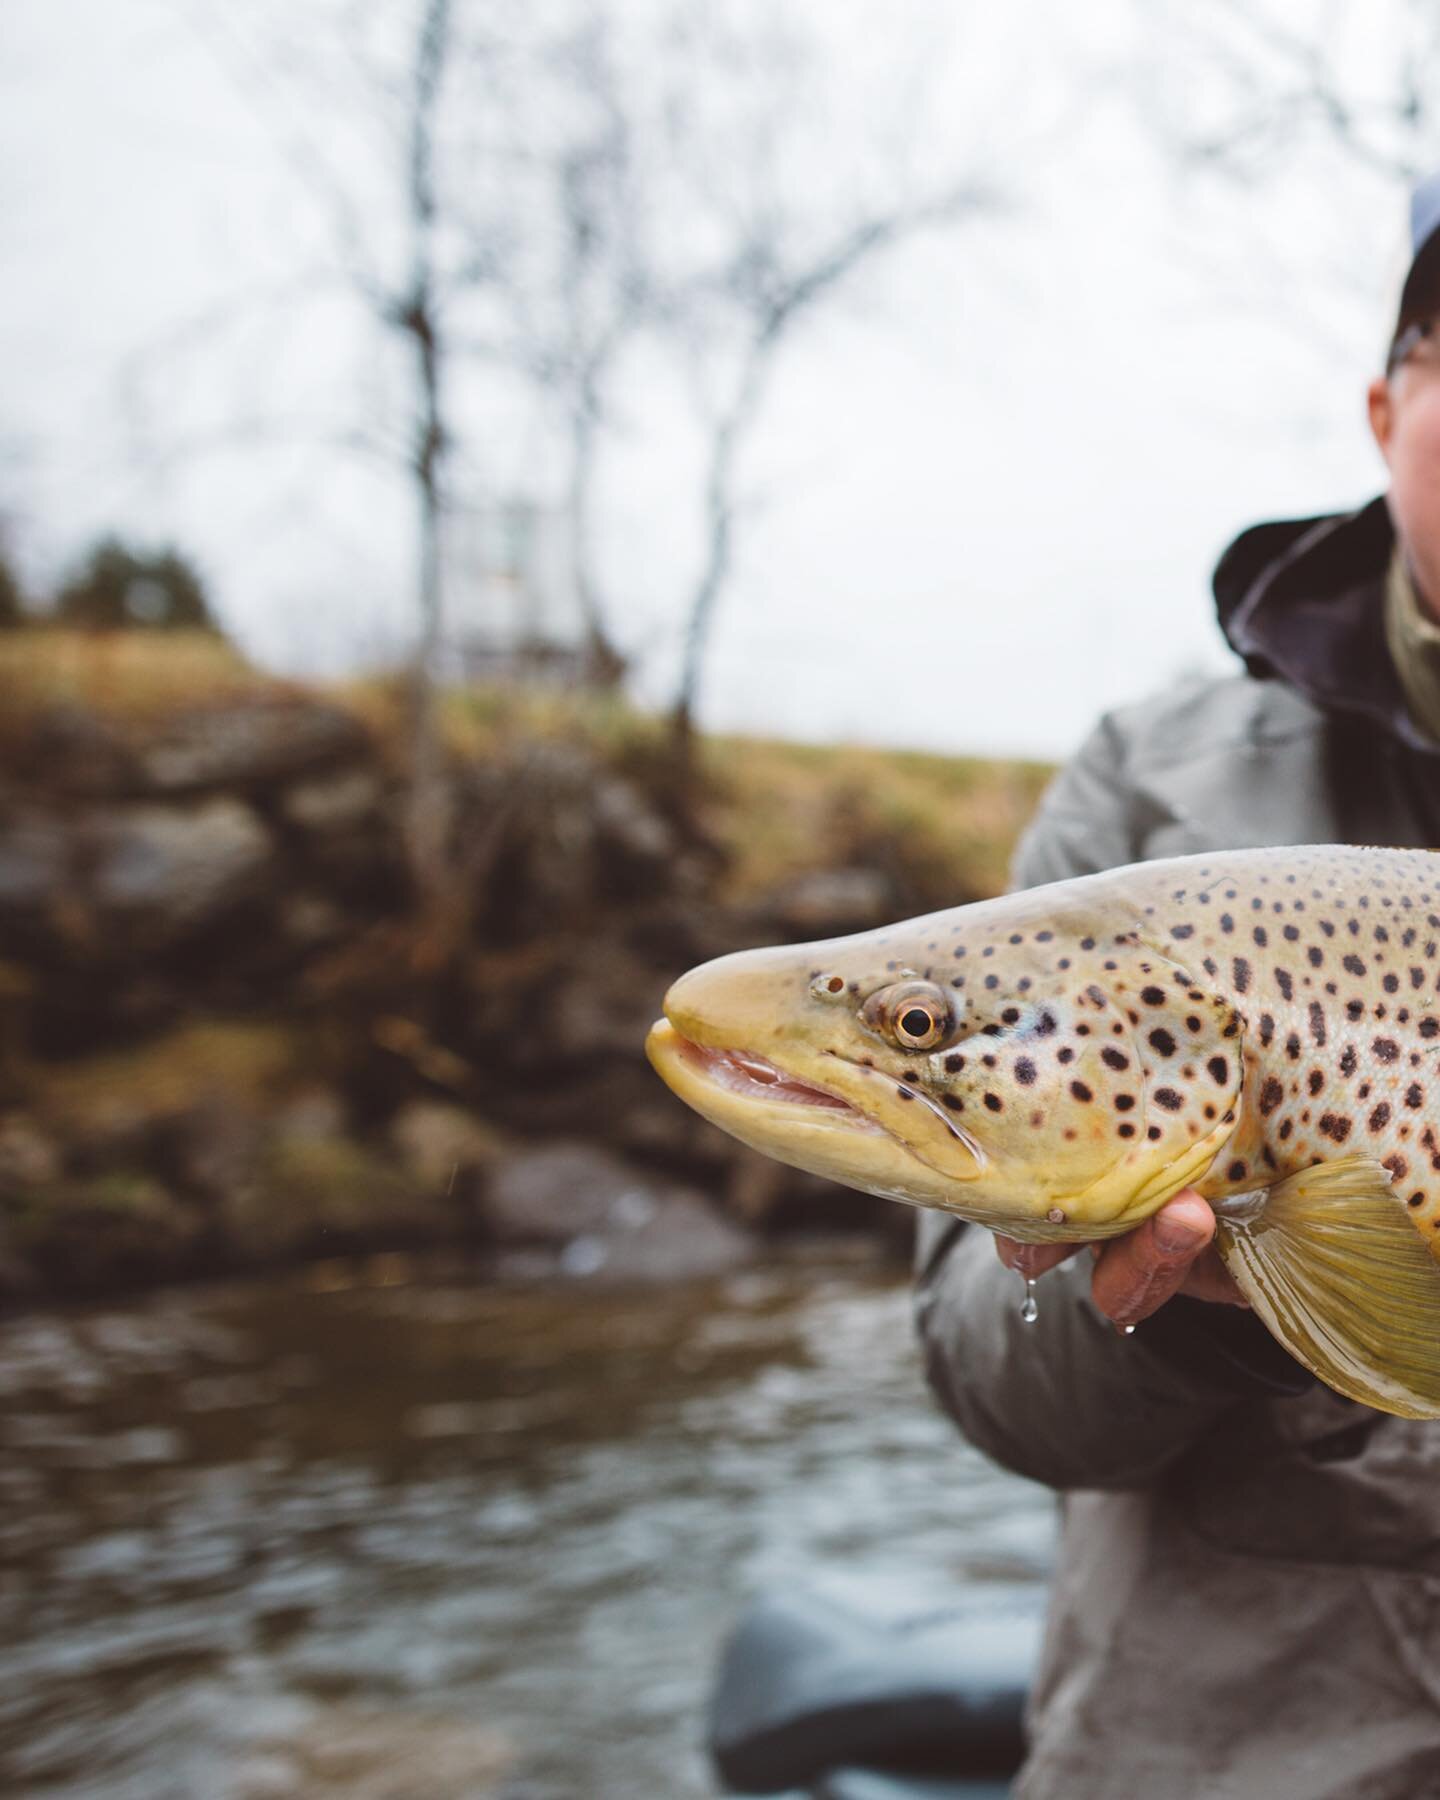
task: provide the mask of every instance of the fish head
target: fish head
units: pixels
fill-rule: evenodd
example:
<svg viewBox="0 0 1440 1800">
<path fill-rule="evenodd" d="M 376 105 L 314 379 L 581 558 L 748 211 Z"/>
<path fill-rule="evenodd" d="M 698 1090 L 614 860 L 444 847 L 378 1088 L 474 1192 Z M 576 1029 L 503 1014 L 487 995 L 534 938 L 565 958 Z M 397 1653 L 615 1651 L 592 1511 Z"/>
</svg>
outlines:
<svg viewBox="0 0 1440 1800">
<path fill-rule="evenodd" d="M 1120 924 L 1081 913 L 1069 918 L 1035 910 L 1021 894 L 849 938 L 731 954 L 695 969 L 672 985 L 646 1049 L 666 1084 L 710 1121 L 768 1156 L 863 1191 L 951 1212 L 1030 1241 L 1079 1240 L 1129 1230 L 1204 1168 L 1233 1128 L 1241 1083 L 1240 1030 L 1227 1001 Z"/>
</svg>

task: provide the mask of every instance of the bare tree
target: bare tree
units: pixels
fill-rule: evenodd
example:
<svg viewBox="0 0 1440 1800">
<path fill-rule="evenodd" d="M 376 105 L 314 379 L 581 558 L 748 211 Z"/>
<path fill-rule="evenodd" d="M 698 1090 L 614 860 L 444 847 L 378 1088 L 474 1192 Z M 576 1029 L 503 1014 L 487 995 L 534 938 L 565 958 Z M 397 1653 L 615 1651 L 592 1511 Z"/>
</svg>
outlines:
<svg viewBox="0 0 1440 1800">
<path fill-rule="evenodd" d="M 1141 85 L 1149 119 L 1186 161 L 1248 182 L 1272 175 L 1281 161 L 1321 145 L 1340 149 L 1353 164 L 1390 182 L 1409 183 L 1434 164 L 1440 125 L 1440 93 L 1434 81 L 1440 50 L 1440 11 L 1425 0 L 1201 0 L 1169 1 L 1144 9 L 1153 66 L 1161 68 L 1161 80 Z"/>
<path fill-rule="evenodd" d="M 784 245 L 762 226 L 752 235 L 746 234 L 719 280 L 724 298 L 745 320 L 745 343 L 729 394 L 711 420 L 705 478 L 706 549 L 687 610 L 681 678 L 671 718 L 674 738 L 682 757 L 688 757 L 705 655 L 716 606 L 731 571 L 737 512 L 736 482 L 739 459 L 755 427 L 779 353 L 821 303 L 864 265 L 923 229 L 950 224 L 982 212 L 994 197 L 980 186 L 962 185 L 936 198 L 858 222 L 820 250 L 791 266 Z"/>
<path fill-rule="evenodd" d="M 217 9 L 177 0 L 249 95 L 296 179 L 327 225 L 328 263 L 261 298 L 278 309 L 337 285 L 403 356 L 400 399 L 367 420 L 329 423 L 329 442 L 402 465 L 415 497 L 417 552 L 411 858 L 422 891 L 444 884 L 447 821 L 432 681 L 443 612 L 443 536 L 459 491 L 484 492 L 491 469 L 484 382 L 519 380 L 547 399 L 564 457 L 563 503 L 592 679 L 615 681 L 623 669 L 595 553 L 596 482 L 608 436 L 623 416 L 629 357 L 643 338 L 681 344 L 704 396 L 703 542 L 695 584 L 685 600 L 683 666 L 673 717 L 677 744 L 689 748 L 710 630 L 734 562 L 741 467 L 783 350 L 858 273 L 923 230 L 954 226 L 999 202 L 985 182 L 914 170 L 893 118 L 909 96 L 902 86 L 890 115 L 866 85 L 853 86 L 843 117 L 822 117 L 827 70 L 803 10 L 745 0 L 490 0 L 410 0 L 404 12 L 375 0 L 310 0 L 305 8 Z"/>
<path fill-rule="evenodd" d="M 415 629 L 410 663 L 411 769 L 406 825 L 411 871 L 421 896 L 437 900 L 447 886 L 448 795 L 436 718 L 434 675 L 443 614 L 443 543 L 452 414 L 450 341 L 458 303 L 495 280 L 497 257 L 478 221 L 457 234 L 440 164 L 448 93 L 462 59 L 473 76 L 476 47 L 457 38 L 452 0 L 414 0 L 400 22 L 368 0 L 330 0 L 306 17 L 260 9 L 247 15 L 187 4 L 184 15 L 253 104 L 297 183 L 326 225 L 328 256 L 318 268 L 281 285 L 281 305 L 340 287 L 405 354 L 408 396 L 400 419 L 331 421 L 326 435 L 333 446 L 392 459 L 404 469 L 415 496 Z M 185 334 L 204 347 L 224 323 L 224 314 L 192 321 Z M 281 437 L 294 426 L 274 418 L 257 420 L 257 436 Z M 355 131 L 364 136 L 367 154 L 354 155 Z"/>
<path fill-rule="evenodd" d="M 704 437 L 703 551 L 684 614 L 682 665 L 671 721 L 679 771 L 687 769 L 710 631 L 732 571 L 741 513 L 740 473 L 782 355 L 849 283 L 922 232 L 953 227 L 1001 208 L 999 185 L 977 175 L 960 177 L 920 167 L 906 111 L 915 96 L 914 68 L 934 46 L 921 38 L 911 66 L 840 99 L 820 43 L 795 9 L 677 3 L 672 45 L 674 92 L 692 95 L 707 78 L 720 92 L 709 105 L 672 106 L 667 154 L 684 210 L 695 220 L 693 260 L 673 286 L 680 300 L 675 325 L 697 369 Z"/>
<path fill-rule="evenodd" d="M 612 423 L 612 391 L 627 348 L 661 316 L 656 276 L 649 259 L 646 172 L 636 155 L 636 124 L 616 63 L 614 19 L 602 10 L 588 10 L 552 47 L 546 60 L 565 93 L 573 126 L 550 160 L 550 180 L 557 219 L 557 253 L 545 300 L 554 316 L 548 331 L 536 337 L 534 313 L 519 331 L 520 358 L 560 406 L 569 464 L 563 499 L 573 584 L 585 626 L 587 678 L 596 686 L 614 687 L 627 667 L 609 623 L 594 546 L 594 508 L 598 466 L 606 428 Z"/>
</svg>

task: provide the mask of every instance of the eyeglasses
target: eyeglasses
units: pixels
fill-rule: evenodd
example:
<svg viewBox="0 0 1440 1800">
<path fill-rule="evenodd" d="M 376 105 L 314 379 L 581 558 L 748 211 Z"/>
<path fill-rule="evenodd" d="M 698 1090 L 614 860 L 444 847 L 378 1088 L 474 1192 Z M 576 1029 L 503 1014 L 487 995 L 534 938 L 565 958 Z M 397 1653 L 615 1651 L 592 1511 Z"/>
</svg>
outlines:
<svg viewBox="0 0 1440 1800">
<path fill-rule="evenodd" d="M 1433 317 L 1412 323 L 1397 335 L 1392 344 L 1386 362 L 1385 373 L 1388 380 L 1413 355 L 1421 343 L 1432 342 L 1440 326 L 1440 318 Z"/>
</svg>

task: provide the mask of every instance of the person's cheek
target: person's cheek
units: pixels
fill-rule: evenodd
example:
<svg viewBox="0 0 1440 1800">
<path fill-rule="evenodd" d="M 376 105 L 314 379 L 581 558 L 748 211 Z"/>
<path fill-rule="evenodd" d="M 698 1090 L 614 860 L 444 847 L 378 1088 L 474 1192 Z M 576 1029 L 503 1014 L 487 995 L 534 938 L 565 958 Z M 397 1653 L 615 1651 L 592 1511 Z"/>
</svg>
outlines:
<svg viewBox="0 0 1440 1800">
<path fill-rule="evenodd" d="M 1433 398 L 1427 395 L 1424 403 L 1405 408 L 1397 422 L 1391 469 L 1391 496 L 1396 519 L 1431 602 L 1440 590 L 1440 387 Z"/>
</svg>

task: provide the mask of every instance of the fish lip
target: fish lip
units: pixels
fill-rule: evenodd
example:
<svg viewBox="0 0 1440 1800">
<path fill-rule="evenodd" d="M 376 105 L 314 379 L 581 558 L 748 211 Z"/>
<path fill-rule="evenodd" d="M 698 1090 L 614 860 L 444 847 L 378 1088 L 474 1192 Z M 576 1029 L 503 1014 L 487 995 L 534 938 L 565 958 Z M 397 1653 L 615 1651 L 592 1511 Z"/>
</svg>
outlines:
<svg viewBox="0 0 1440 1800">
<path fill-rule="evenodd" d="M 802 1081 L 756 1053 L 734 1046 L 702 1045 L 687 1036 L 668 1019 L 661 1022 L 668 1028 L 674 1050 L 709 1080 L 742 1098 L 783 1102 L 827 1117 L 836 1127 L 886 1137 L 915 1160 L 954 1180 L 955 1172 L 941 1169 L 907 1140 L 850 1102 L 810 1080 Z M 925 1093 L 911 1089 L 911 1095 L 929 1108 L 972 1158 L 975 1177 L 984 1172 L 989 1160 L 981 1144 Z M 861 1066 L 837 1055 L 837 1061 L 850 1070 Z M 898 1079 L 886 1076 L 897 1088 L 903 1085 Z"/>
<path fill-rule="evenodd" d="M 869 1118 L 849 1101 L 812 1081 L 802 1081 L 760 1055 L 740 1047 L 700 1045 L 672 1026 L 675 1051 L 715 1085 L 744 1098 L 786 1103 L 818 1112 L 832 1112 L 844 1116 L 844 1123 L 852 1129 L 881 1132 L 885 1129 L 878 1121 Z"/>
</svg>

